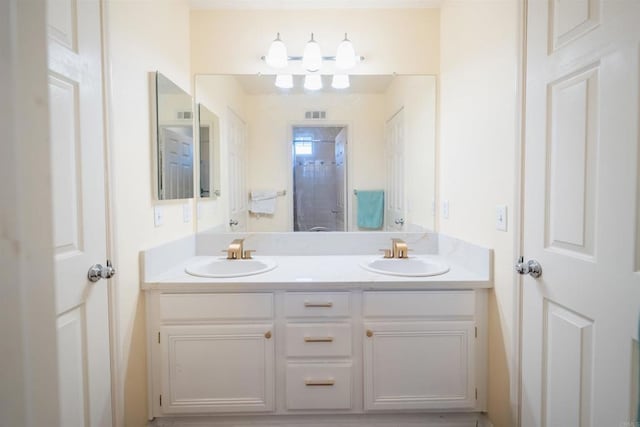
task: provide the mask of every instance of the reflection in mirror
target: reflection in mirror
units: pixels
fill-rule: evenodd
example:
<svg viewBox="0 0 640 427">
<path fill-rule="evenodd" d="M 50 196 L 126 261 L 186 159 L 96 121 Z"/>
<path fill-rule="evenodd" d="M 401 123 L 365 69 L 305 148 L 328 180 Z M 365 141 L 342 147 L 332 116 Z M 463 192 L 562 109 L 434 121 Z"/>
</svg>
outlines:
<svg viewBox="0 0 640 427">
<path fill-rule="evenodd" d="M 194 197 L 193 173 L 194 167 L 193 152 L 193 116 L 192 97 L 158 71 L 155 75 L 155 110 L 157 146 L 157 196 L 159 200 L 185 199 Z"/>
<path fill-rule="evenodd" d="M 434 229 L 436 88 L 434 76 L 351 75 L 351 88 L 340 90 L 331 88 L 331 76 L 323 76 L 324 90 L 307 91 L 302 88 L 301 76 L 294 76 L 294 88 L 285 91 L 274 86 L 274 76 L 258 75 L 198 75 L 195 88 L 197 100 L 206 104 L 220 119 L 220 168 L 222 197 L 198 220 L 198 230 L 269 232 L 296 231 L 418 231 Z M 315 150 L 325 151 L 322 158 L 310 159 Z M 338 144 L 335 139 L 344 128 Z"/>
<path fill-rule="evenodd" d="M 221 195 L 219 178 L 220 174 L 219 159 L 219 121 L 218 117 L 203 105 L 199 102 L 197 119 L 198 125 L 199 144 L 198 148 L 199 162 L 199 194 L 201 198 L 206 198 Z"/>
</svg>

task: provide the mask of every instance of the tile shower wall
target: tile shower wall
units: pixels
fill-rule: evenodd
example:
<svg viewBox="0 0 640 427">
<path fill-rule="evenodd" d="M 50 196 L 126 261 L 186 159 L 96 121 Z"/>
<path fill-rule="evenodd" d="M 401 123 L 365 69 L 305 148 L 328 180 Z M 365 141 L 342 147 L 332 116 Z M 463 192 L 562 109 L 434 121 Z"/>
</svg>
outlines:
<svg viewBox="0 0 640 427">
<path fill-rule="evenodd" d="M 336 211 L 337 209 L 337 183 L 335 153 L 335 143 L 327 142 L 313 142 L 313 155 L 296 155 L 294 169 L 294 216 L 295 220 L 294 231 L 344 231 L 338 228 Z"/>
</svg>

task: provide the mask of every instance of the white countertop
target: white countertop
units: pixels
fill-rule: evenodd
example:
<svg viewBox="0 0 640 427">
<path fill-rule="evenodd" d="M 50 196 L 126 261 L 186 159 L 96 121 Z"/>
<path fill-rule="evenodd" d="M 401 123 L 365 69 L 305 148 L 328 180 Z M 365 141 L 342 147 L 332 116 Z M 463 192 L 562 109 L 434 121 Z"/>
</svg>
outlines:
<svg viewBox="0 0 640 427">
<path fill-rule="evenodd" d="M 435 259 L 445 261 L 451 267 L 448 272 L 440 275 L 424 277 L 413 277 L 395 276 L 376 273 L 364 269 L 361 265 L 381 255 L 308 255 L 304 256 L 266 256 L 278 264 L 274 270 L 255 275 L 232 278 L 211 278 L 194 276 L 185 272 L 185 267 L 189 264 L 215 258 L 210 256 L 194 256 L 152 277 L 148 277 L 142 285 L 143 290 L 178 291 L 232 291 L 315 290 L 335 290 L 374 289 L 378 290 L 417 289 L 472 289 L 492 287 L 492 281 L 488 274 L 475 272 L 451 258 L 435 255 L 416 255 L 420 258 Z"/>
</svg>

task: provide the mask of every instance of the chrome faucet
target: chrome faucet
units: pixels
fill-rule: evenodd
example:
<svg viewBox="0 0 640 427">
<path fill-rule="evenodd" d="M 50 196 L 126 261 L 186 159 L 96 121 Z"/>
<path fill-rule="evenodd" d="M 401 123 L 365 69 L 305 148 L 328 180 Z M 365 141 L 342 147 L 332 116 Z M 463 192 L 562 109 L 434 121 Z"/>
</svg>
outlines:
<svg viewBox="0 0 640 427">
<path fill-rule="evenodd" d="M 382 249 L 384 252 L 384 258 L 391 258 L 404 259 L 408 258 L 408 247 L 407 243 L 402 240 L 403 239 L 393 238 L 392 241 L 392 245 L 391 249 Z"/>
<path fill-rule="evenodd" d="M 229 245 L 226 250 L 227 254 L 227 259 L 231 260 L 244 259 L 252 259 L 251 254 L 256 251 L 252 250 L 244 250 L 243 243 L 245 239 L 234 239 Z"/>
</svg>

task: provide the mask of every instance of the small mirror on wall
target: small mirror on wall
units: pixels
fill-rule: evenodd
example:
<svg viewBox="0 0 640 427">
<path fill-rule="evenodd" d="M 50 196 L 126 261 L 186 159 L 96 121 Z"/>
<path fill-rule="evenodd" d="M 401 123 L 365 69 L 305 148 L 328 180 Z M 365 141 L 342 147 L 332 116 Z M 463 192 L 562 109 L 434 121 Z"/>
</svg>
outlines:
<svg viewBox="0 0 640 427">
<path fill-rule="evenodd" d="M 194 184 L 193 180 L 194 168 L 194 140 L 193 117 L 193 102 L 191 96 L 166 77 L 157 71 L 153 78 L 155 98 L 154 102 L 155 110 L 153 116 L 155 120 L 156 150 L 156 168 L 157 172 L 156 191 L 158 200 L 168 200 L 194 198 Z"/>
<path fill-rule="evenodd" d="M 217 197 L 221 195 L 220 188 L 220 165 L 219 146 L 220 148 L 219 118 L 212 112 L 202 104 L 198 104 L 198 112 L 197 117 L 199 141 L 199 194 L 201 198 Z"/>
</svg>

